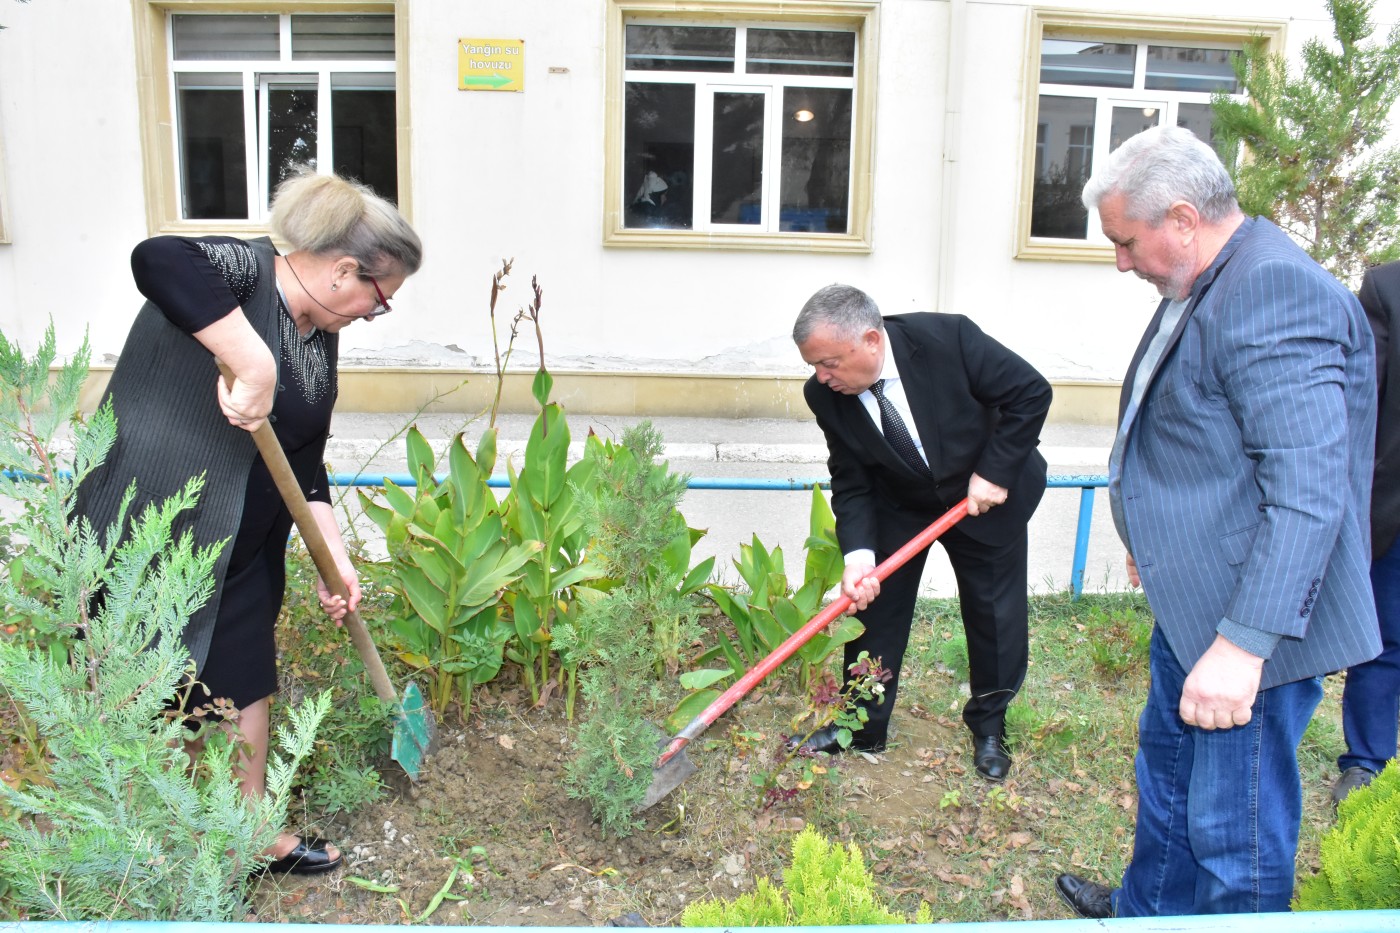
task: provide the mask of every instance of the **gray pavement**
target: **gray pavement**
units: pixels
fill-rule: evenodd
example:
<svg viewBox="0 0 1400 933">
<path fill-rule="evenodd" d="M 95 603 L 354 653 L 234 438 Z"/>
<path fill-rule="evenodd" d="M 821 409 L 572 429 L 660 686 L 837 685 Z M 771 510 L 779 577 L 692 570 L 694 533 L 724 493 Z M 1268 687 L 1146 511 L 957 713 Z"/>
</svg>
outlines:
<svg viewBox="0 0 1400 933">
<path fill-rule="evenodd" d="M 741 478 L 822 480 L 827 477 L 825 444 L 815 422 L 773 419 L 651 418 L 666 443 L 665 455 L 672 469 L 699 478 Z M 717 576 L 731 581 L 738 579 L 731 562 L 756 534 L 766 547 L 782 546 L 790 573 L 800 575 L 808 524 L 810 492 L 690 490 L 680 506 L 690 525 L 707 531 L 696 548 L 696 559 L 715 555 Z M 327 457 L 336 473 L 402 473 L 406 468 L 402 433 L 410 422 L 409 414 L 336 413 Z M 1081 496 L 1079 489 L 1049 489 L 1030 525 L 1030 589 L 1036 593 L 1068 588 Z M 1113 430 L 1108 426 L 1046 425 L 1040 442 L 1052 475 L 1105 474 Z M 1113 529 L 1105 489 L 1096 492 L 1084 586 L 1089 592 L 1125 589 L 1124 551 Z M 448 413 L 419 415 L 414 422 L 439 452 L 460 431 L 473 451 L 487 423 Z M 570 413 L 571 456 L 579 456 L 588 430 L 613 439 L 644 418 Z M 510 415 L 498 418 L 498 472 L 503 472 L 507 456 L 520 466 L 534 416 Z M 925 571 L 923 585 L 928 595 L 951 596 L 956 592 L 951 569 L 939 548 L 934 548 Z M 357 518 L 356 533 L 373 542 L 372 526 Z"/>
</svg>

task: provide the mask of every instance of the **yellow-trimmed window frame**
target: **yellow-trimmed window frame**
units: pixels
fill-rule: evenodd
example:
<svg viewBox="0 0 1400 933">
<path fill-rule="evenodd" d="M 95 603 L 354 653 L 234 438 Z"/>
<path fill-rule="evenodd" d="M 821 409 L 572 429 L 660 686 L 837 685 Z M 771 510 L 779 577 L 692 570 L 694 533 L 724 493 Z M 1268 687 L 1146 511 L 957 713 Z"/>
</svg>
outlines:
<svg viewBox="0 0 1400 933">
<path fill-rule="evenodd" d="M 1032 7 L 1028 12 L 1026 62 L 1023 93 L 1024 110 L 1015 250 L 1015 258 L 1030 260 L 1114 262 L 1114 251 L 1111 243 L 1035 237 L 1030 236 L 1035 166 L 1036 136 L 1039 110 L 1042 39 L 1059 37 L 1131 43 L 1190 45 L 1205 43 L 1213 46 L 1262 42 L 1269 53 L 1283 54 L 1286 24 L 1282 21 L 1101 13 Z M 1087 93 L 1102 94 L 1104 89 L 1085 88 Z M 1090 227 L 1092 232 L 1096 216 L 1091 212 Z"/>
<path fill-rule="evenodd" d="M 143 170 L 148 233 L 156 234 L 260 236 L 269 232 L 266 221 L 214 220 L 185 220 L 179 216 L 177 191 L 178 179 L 166 24 L 168 15 L 192 12 L 237 13 L 390 13 L 394 14 L 398 204 L 400 212 L 411 219 L 409 94 L 408 73 L 408 0 L 168 0 L 133 0 Z"/>
<path fill-rule="evenodd" d="M 691 248 L 863 253 L 871 252 L 871 184 L 876 93 L 879 0 L 815 0 L 796 5 L 789 0 L 707 0 L 679 5 L 675 0 L 608 0 L 606 30 L 605 158 L 603 244 L 609 247 L 646 248 Z M 629 20 L 644 17 L 653 22 L 670 19 L 680 22 L 725 25 L 753 23 L 788 23 L 853 30 L 858 38 L 853 107 L 849 226 L 846 234 L 712 232 L 629 228 L 624 226 L 623 154 L 625 25 Z"/>
</svg>

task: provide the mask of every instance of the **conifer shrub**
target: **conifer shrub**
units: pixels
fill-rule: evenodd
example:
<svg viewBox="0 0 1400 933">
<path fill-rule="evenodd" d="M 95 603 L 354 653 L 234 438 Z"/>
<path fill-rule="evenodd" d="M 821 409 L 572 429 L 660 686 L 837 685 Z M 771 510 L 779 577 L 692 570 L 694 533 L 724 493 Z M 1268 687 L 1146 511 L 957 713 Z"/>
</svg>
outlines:
<svg viewBox="0 0 1400 933">
<path fill-rule="evenodd" d="M 808 827 L 795 837 L 791 865 L 784 871 L 780 886 L 767 879 L 759 879 L 754 892 L 729 900 L 719 899 L 694 902 L 681 914 L 682 927 L 812 926 L 879 925 L 932 922 L 929 906 L 923 903 L 912 918 L 892 910 L 880 901 L 860 850 L 853 842 L 844 848 Z"/>
<path fill-rule="evenodd" d="M 698 585 L 689 571 L 691 534 L 677 510 L 689 477 L 671 473 L 665 462 L 657 462 L 663 446 L 661 436 L 648 421 L 626 431 L 619 446 L 590 437 L 587 456 L 596 462 L 596 484 L 591 495 L 582 498 L 583 525 L 589 536 L 590 561 L 600 566 L 605 577 L 592 588 L 578 590 L 577 611 L 557 624 L 554 637 L 564 668 L 580 671 L 584 707 L 574 740 L 575 756 L 568 766 L 568 795 L 588 800 L 595 816 L 608 832 L 626 836 L 641 822 L 635 814 L 649 786 L 661 736 L 647 716 L 664 702 L 657 673 L 676 669 L 681 648 L 695 639 L 699 609 L 690 595 Z M 702 583 L 708 572 L 708 562 L 698 576 Z"/>
<path fill-rule="evenodd" d="M 130 490 L 112 529 L 97 529 L 72 516 L 77 484 L 103 461 L 116 436 L 117 424 L 108 405 L 73 427 L 71 470 L 59 468 L 55 436 L 75 411 L 87 361 L 87 344 L 50 384 L 49 369 L 55 357 L 52 325 L 32 361 L 0 334 L 0 500 L 18 513 L 8 531 L 16 546 L 0 578 L 0 601 L 8 618 L 22 620 L 29 638 L 0 638 L 0 692 L 29 726 L 48 770 L 17 787 L 0 781 L 0 804 L 10 812 L 0 823 L 0 889 L 30 919 L 232 921 L 245 917 L 247 875 L 279 833 L 296 764 L 311 748 L 317 723 L 330 703 L 326 695 L 292 712 L 292 728 L 278 731 L 285 757 L 269 756 L 266 794 L 254 802 L 245 798 L 234 772 L 235 745 L 216 726 L 193 763 L 183 744 L 193 733 L 166 709 L 193 667 L 179 636 L 190 614 L 210 597 L 217 547 L 195 548 L 191 535 L 171 531 L 181 514 L 194 507 L 204 481 L 195 476 L 174 497 L 129 515 L 136 489 Z M 106 594 L 95 608 L 92 596 Z"/>
<path fill-rule="evenodd" d="M 1302 884 L 1292 905 L 1293 910 L 1321 911 L 1387 909 L 1400 909 L 1400 767 L 1394 759 L 1369 785 L 1351 792 L 1339 805 L 1337 822 L 1322 838 L 1320 844 L 1321 870 Z"/>
</svg>

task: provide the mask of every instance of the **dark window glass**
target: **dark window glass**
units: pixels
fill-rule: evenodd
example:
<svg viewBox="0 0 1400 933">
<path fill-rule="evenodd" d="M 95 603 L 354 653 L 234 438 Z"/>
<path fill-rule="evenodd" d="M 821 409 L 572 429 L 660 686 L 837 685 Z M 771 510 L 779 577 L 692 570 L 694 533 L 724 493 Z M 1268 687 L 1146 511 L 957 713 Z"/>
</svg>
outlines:
<svg viewBox="0 0 1400 933">
<path fill-rule="evenodd" d="M 317 92 L 315 86 L 303 86 L 280 84 L 270 86 L 268 93 L 268 181 L 267 194 L 270 200 L 271 192 L 299 166 L 315 167 L 317 159 Z"/>
<path fill-rule="evenodd" d="M 1040 80 L 1042 84 L 1050 84 L 1120 88 L 1132 88 L 1137 45 L 1133 44 L 1119 44 L 1090 41 L 1046 38 L 1042 40 Z"/>
<path fill-rule="evenodd" d="M 630 227 L 689 229 L 693 228 L 693 200 L 695 89 L 691 84 L 661 84 L 630 82 L 625 87 L 624 139 L 624 195 L 627 199 L 623 225 Z"/>
<path fill-rule="evenodd" d="M 332 97 L 334 170 L 341 175 L 357 179 L 369 185 L 378 195 L 397 202 L 397 148 L 393 75 L 358 75 L 332 73 Z M 383 79 L 384 86 L 375 86 L 378 82 L 372 79 Z"/>
<path fill-rule="evenodd" d="M 1150 90 L 1172 90 L 1177 91 L 1239 93 L 1241 89 L 1235 75 L 1232 62 L 1239 53 L 1228 50 L 1206 49 L 1183 47 L 1148 46 L 1145 79 L 1145 87 Z"/>
<path fill-rule="evenodd" d="M 736 29 L 728 27 L 666 26 L 656 25 L 627 25 L 625 42 L 625 68 L 636 70 L 734 73 L 735 68 Z"/>
<path fill-rule="evenodd" d="M 180 130 L 181 186 L 184 219 L 248 219 L 246 160 L 243 95 L 240 76 L 236 74 L 187 74 L 177 76 L 177 110 Z"/>
<path fill-rule="evenodd" d="M 712 158 L 712 189 L 710 219 L 713 224 L 762 224 L 763 153 L 765 94 L 744 92 L 714 93 L 713 121 L 714 131 Z"/>
<path fill-rule="evenodd" d="M 1088 98 L 1068 98 L 1042 95 L 1039 99 L 1039 121 L 1037 137 L 1044 144 L 1039 146 L 1033 192 L 1031 227 L 1031 236 L 1083 239 L 1087 237 L 1087 211 L 1080 198 L 1083 187 L 1092 172 L 1096 101 Z"/>
<path fill-rule="evenodd" d="M 1228 166 L 1229 160 L 1214 132 L 1214 113 L 1211 104 L 1193 103 L 1182 103 L 1178 105 L 1177 125 L 1189 129 L 1199 138 L 1212 147 Z"/>
<path fill-rule="evenodd" d="M 746 69 L 748 73 L 782 74 L 849 77 L 854 75 L 855 34 L 850 32 L 826 32 L 807 30 L 784 30 L 751 28 L 747 32 Z"/>
<path fill-rule="evenodd" d="M 1148 104 L 1143 106 L 1116 106 L 1112 108 L 1109 145 L 1110 154 L 1130 138 L 1156 126 L 1161 122 L 1161 107 Z"/>
<path fill-rule="evenodd" d="M 852 90 L 841 89 L 789 87 L 785 91 L 782 111 L 781 198 L 779 209 L 779 230 L 786 232 L 848 233 L 848 213 L 852 112 Z"/>
</svg>

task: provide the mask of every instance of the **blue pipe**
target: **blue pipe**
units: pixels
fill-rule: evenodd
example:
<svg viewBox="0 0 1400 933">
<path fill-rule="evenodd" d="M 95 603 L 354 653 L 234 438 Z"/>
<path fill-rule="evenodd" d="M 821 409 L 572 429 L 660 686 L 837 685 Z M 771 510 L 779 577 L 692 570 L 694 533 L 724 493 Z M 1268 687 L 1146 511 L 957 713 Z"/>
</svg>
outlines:
<svg viewBox="0 0 1400 933">
<path fill-rule="evenodd" d="M 1016 922 L 1018 931 L 1033 926 L 1056 933 L 1101 933 L 1106 929 L 1137 933 L 1351 933 L 1362 930 L 1372 933 L 1400 932 L 1400 910 L 1372 910 L 1137 918 L 1048 920 Z M 0 933 L 249 933 L 246 923 L 129 921 L 30 921 L 26 922 L 0 922 Z M 277 923 L 276 933 L 403 933 L 403 925 Z M 1006 933 L 1007 924 L 1003 921 L 904 926 L 905 931 L 928 933 Z M 804 927 L 802 933 L 882 933 L 890 928 L 853 925 L 837 927 Z M 578 933 L 579 927 L 502 927 L 491 927 L 492 933 Z M 434 926 L 445 933 L 480 933 L 481 926 Z M 695 928 L 698 933 L 723 933 L 757 928 Z"/>
</svg>

